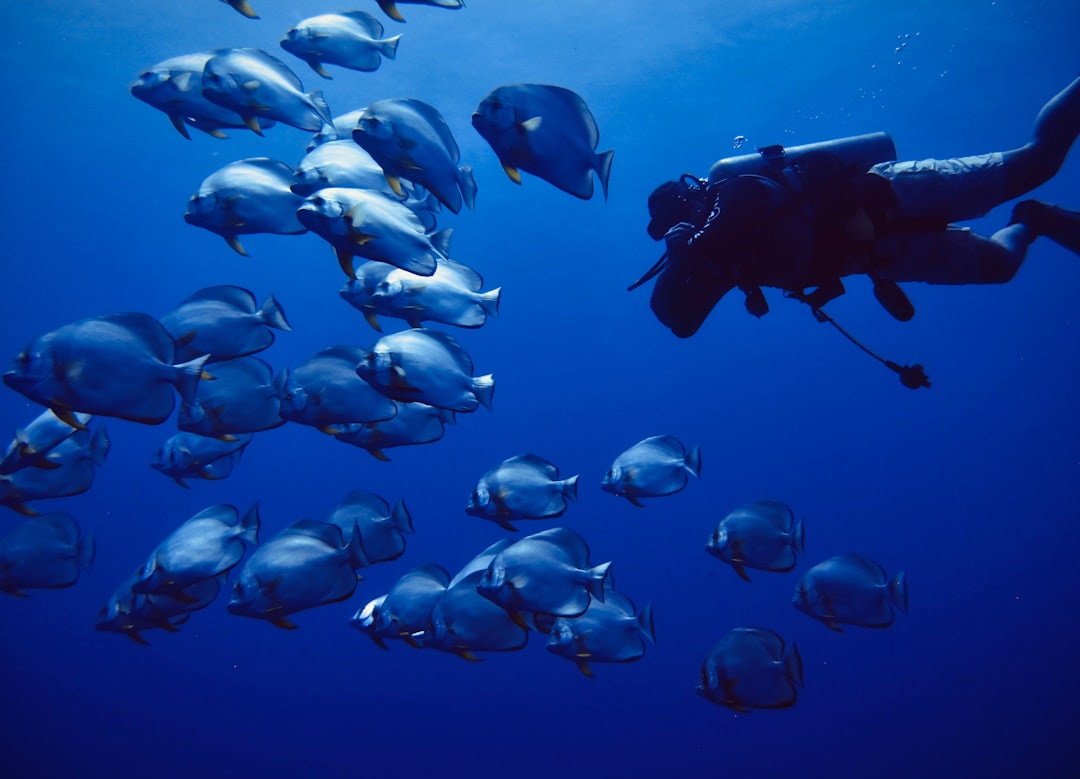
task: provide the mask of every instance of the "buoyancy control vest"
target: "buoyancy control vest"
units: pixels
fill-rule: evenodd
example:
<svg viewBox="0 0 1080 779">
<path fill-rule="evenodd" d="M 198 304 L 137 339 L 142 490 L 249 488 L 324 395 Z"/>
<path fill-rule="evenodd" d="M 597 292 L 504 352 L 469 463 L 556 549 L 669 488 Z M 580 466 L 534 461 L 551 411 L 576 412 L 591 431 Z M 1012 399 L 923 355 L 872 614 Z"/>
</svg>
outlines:
<svg viewBox="0 0 1080 779">
<path fill-rule="evenodd" d="M 717 186 L 734 177 L 751 176 L 768 179 L 787 190 L 796 206 L 807 210 L 815 227 L 815 266 L 811 275 L 825 279 L 836 278 L 834 289 L 843 290 L 838 277 L 856 271 L 847 263 L 855 256 L 873 282 L 875 298 L 896 318 L 905 321 L 914 316 L 914 309 L 904 293 L 895 283 L 881 277 L 874 269 L 874 239 L 885 230 L 886 215 L 892 204 L 892 192 L 882 179 L 867 172 L 876 163 L 897 160 L 895 145 L 888 133 L 878 132 L 785 148 L 779 144 L 759 148 L 757 152 L 720 159 L 709 169 L 708 186 Z"/>
</svg>

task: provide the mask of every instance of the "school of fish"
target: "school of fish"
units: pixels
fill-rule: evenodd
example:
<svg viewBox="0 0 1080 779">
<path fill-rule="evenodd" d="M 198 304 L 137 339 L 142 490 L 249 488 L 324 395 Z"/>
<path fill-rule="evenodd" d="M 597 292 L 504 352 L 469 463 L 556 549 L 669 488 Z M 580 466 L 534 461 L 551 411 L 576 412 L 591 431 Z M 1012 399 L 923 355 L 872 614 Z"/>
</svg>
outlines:
<svg viewBox="0 0 1080 779">
<path fill-rule="evenodd" d="M 32 503 L 84 493 L 109 453 L 110 439 L 99 417 L 159 426 L 177 412 L 177 431 L 162 443 L 150 465 L 176 482 L 227 479 L 257 434 L 290 423 L 309 426 L 388 461 L 387 448 L 435 443 L 459 415 L 492 408 L 496 378 L 478 373 L 468 352 L 438 325 L 477 329 L 499 313 L 501 287 L 485 291 L 481 274 L 450 256 L 450 228 L 437 229 L 438 214 L 475 208 L 478 186 L 442 113 L 415 98 L 389 98 L 334 117 L 321 91 L 308 91 L 284 61 L 261 49 L 234 48 L 177 55 L 150 67 L 130 86 L 133 96 L 164 113 L 179 133 L 190 140 L 189 127 L 221 139 L 227 130 L 265 131 L 281 123 L 313 134 L 296 167 L 265 157 L 231 161 L 206 178 L 189 200 L 184 221 L 220 235 L 233 250 L 246 255 L 240 235 L 316 233 L 329 244 L 347 280 L 339 293 L 380 335 L 370 346 L 331 343 L 300 364 L 276 369 L 256 355 L 292 329 L 279 299 L 227 284 L 197 290 L 161 316 L 123 311 L 83 319 L 32 338 L 3 375 L 4 384 L 44 408 L 15 433 L 0 462 L 0 504 L 28 517 L 0 539 L 0 591 L 24 597 L 26 590 L 72 586 L 95 559 L 95 539 L 62 510 L 41 514 Z M 656 640 L 652 604 L 641 607 L 614 587 L 611 561 L 595 563 L 585 539 L 567 527 L 551 527 L 484 548 L 453 574 L 439 563 L 420 563 L 354 613 L 350 623 L 385 650 L 393 641 L 479 660 L 482 653 L 520 650 L 536 632 L 550 650 L 593 678 L 592 664 L 637 661 Z M 406 504 L 356 489 L 322 520 L 302 519 L 261 541 L 258 506 L 211 505 L 175 526 L 119 586 L 101 610 L 96 627 L 142 642 L 151 628 L 172 632 L 226 590 L 228 612 L 295 630 L 294 614 L 353 597 L 362 568 L 402 557 L 414 523 Z M 599 127 L 581 96 L 563 86 L 518 83 L 496 87 L 481 100 L 470 121 L 515 184 L 526 172 L 578 198 L 591 199 L 596 175 L 606 199 L 613 151 L 597 152 Z M 697 694 L 739 713 L 794 705 L 804 679 L 799 648 L 765 627 L 737 627 L 716 641 L 701 665 Z M 909 606 L 905 573 L 891 576 L 871 558 L 852 553 L 828 558 L 805 571 L 794 588 L 792 606 L 836 632 L 847 626 L 886 628 Z M 516 534 L 516 523 L 556 520 L 577 500 L 580 474 L 561 477 L 558 466 L 533 453 L 518 453 L 492 465 L 470 492 L 463 512 Z M 719 520 L 705 548 L 750 583 L 749 571 L 791 573 L 804 553 L 804 523 L 784 502 L 768 499 L 741 505 Z M 364 11 L 311 16 L 284 33 L 280 47 L 328 80 L 327 66 L 369 72 L 396 58 L 402 34 L 386 37 L 382 22 Z M 679 492 L 702 473 L 702 452 L 667 434 L 646 437 L 615 457 L 598 487 L 633 504 Z M 396 0 L 446 9 L 463 8 L 462 0 Z M 247 0 L 222 0 L 248 18 L 259 18 Z M 405 21 L 393 0 L 375 0 L 388 18 Z M 407 328 L 384 334 L 380 318 L 400 320 Z"/>
</svg>

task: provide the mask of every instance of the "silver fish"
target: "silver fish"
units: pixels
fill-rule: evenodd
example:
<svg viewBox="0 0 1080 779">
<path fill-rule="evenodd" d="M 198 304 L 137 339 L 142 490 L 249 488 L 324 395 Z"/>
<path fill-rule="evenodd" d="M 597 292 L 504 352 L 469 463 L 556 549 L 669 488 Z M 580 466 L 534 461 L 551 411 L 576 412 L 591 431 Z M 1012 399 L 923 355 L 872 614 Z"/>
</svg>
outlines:
<svg viewBox="0 0 1080 779">
<path fill-rule="evenodd" d="M 368 634 L 379 647 L 386 649 L 386 639 L 403 640 L 418 647 L 419 645 L 412 635 L 425 629 L 429 622 L 432 609 L 442 597 L 450 583 L 450 577 L 447 571 L 440 566 L 430 563 L 414 567 L 398 580 L 385 595 L 368 603 L 354 615 L 350 624 Z"/>
<path fill-rule="evenodd" d="M 235 506 L 220 504 L 210 506 L 196 514 L 182 524 L 155 548 L 131 585 L 132 593 L 166 595 L 181 600 L 185 599 L 184 591 L 191 585 L 229 571 L 242 559 L 246 548 L 257 544 L 260 522 L 257 502 L 241 518 Z"/>
<path fill-rule="evenodd" d="M 464 0 L 376 0 L 381 10 L 391 18 L 399 22 L 405 22 L 405 19 L 397 8 L 397 4 L 405 4 L 424 5 L 438 7 L 451 10 L 462 8 L 465 6 Z"/>
<path fill-rule="evenodd" d="M 391 509 L 383 498 L 363 490 L 356 490 L 346 496 L 330 514 L 326 521 L 340 528 L 345 539 L 349 541 L 354 533 L 359 533 L 365 565 L 394 560 L 405 552 L 405 540 L 402 533 L 414 533 L 411 516 L 402 498 Z"/>
<path fill-rule="evenodd" d="M 305 19 L 289 30 L 280 43 L 282 48 L 306 62 L 316 73 L 325 78 L 333 78 L 325 71 L 324 64 L 332 64 L 355 70 L 368 72 L 378 70 L 383 57 L 394 60 L 401 35 L 381 39 L 384 32 L 383 24 L 363 10 L 339 13 L 323 14 Z"/>
<path fill-rule="evenodd" d="M 283 370 L 277 377 L 276 386 L 280 401 L 280 415 L 286 420 L 312 426 L 331 434 L 337 434 L 338 429 L 332 425 L 373 422 L 392 418 L 399 412 L 396 404 L 357 375 L 356 366 L 366 355 L 364 348 L 348 345 L 337 345 L 324 348 L 296 368 Z"/>
<path fill-rule="evenodd" d="M 368 151 L 385 172 L 387 180 L 399 195 L 403 192 L 399 179 L 405 179 L 424 186 L 454 213 L 459 213 L 463 204 L 471 209 L 474 205 L 477 189 L 471 166 L 459 166 L 460 151 L 450 129 L 442 115 L 432 106 L 419 100 L 408 98 L 377 100 L 364 109 L 352 134 L 353 140 Z"/>
<path fill-rule="evenodd" d="M 74 435 L 81 429 L 85 430 L 92 417 L 87 414 L 76 413 L 74 417 L 81 427 L 72 426 L 57 417 L 52 411 L 47 409 L 24 428 L 17 429 L 14 438 L 10 443 L 0 464 L 0 475 L 8 475 L 27 467 L 50 469 L 58 467 L 58 456 L 55 449 L 58 445 Z"/>
<path fill-rule="evenodd" d="M 282 162 L 263 157 L 239 160 L 225 165 L 204 180 L 197 191 L 189 200 L 184 217 L 187 223 L 210 231 L 222 236 L 233 250 L 244 256 L 248 256 L 237 236 L 261 233 L 284 234 L 298 234 L 306 232 L 307 228 L 298 220 L 296 212 L 303 200 L 289 189 L 294 171 Z"/>
<path fill-rule="evenodd" d="M 357 577 L 353 569 L 363 564 L 359 533 L 346 544 L 338 527 L 329 523 L 299 520 L 262 545 L 245 561 L 235 582 L 228 609 L 233 614 L 266 620 L 277 627 L 291 629 L 297 628 L 288 617 L 298 611 L 347 599 L 355 592 Z"/>
<path fill-rule="evenodd" d="M 61 419 L 73 426 L 80 426 L 73 414 L 77 412 L 117 417 L 148 424 L 157 424 L 168 418 L 174 407 L 173 385 L 184 399 L 193 400 L 206 355 L 174 366 L 175 347 L 172 337 L 156 319 L 142 313 L 120 313 L 81 320 L 54 330 L 32 341 L 15 359 L 10 370 L 3 375 L 4 383 L 27 397 L 48 407 Z"/>
<path fill-rule="evenodd" d="M 552 518 L 560 516 L 565 512 L 569 500 L 577 500 L 578 474 L 565 479 L 559 479 L 557 466 L 533 454 L 523 454 L 508 458 L 482 476 L 473 490 L 465 510 L 467 514 L 491 520 L 505 529 L 516 531 L 510 520 Z"/>
<path fill-rule="evenodd" d="M 536 612 L 566 617 L 575 617 L 584 613 L 593 597 L 603 602 L 605 581 L 610 575 L 611 562 L 592 567 L 589 561 L 589 548 L 582 537 L 568 528 L 560 527 L 527 536 L 503 549 L 489 564 L 477 585 L 477 592 L 510 612 Z"/>
<path fill-rule="evenodd" d="M 0 539 L 0 591 L 19 596 L 25 596 L 23 590 L 30 589 L 67 587 L 76 583 L 82 570 L 89 570 L 96 552 L 93 534 L 82 534 L 77 522 L 68 514 L 56 511 L 24 522 Z"/>
<path fill-rule="evenodd" d="M 177 425 L 181 431 L 227 440 L 234 440 L 237 435 L 273 429 L 285 423 L 285 419 L 280 416 L 280 402 L 271 367 L 260 358 L 248 356 L 215 364 L 212 369 L 213 380 L 201 382 L 194 399 L 181 404 Z"/>
<path fill-rule="evenodd" d="M 834 557 L 816 565 L 806 572 L 797 586 L 793 598 L 795 608 L 821 622 L 834 631 L 842 632 L 839 623 L 875 628 L 886 628 L 894 622 L 896 609 L 908 613 L 908 589 L 904 571 L 890 579 L 883 568 L 876 562 L 862 555 L 852 553 Z"/>
<path fill-rule="evenodd" d="M 100 426 L 92 433 L 82 430 L 58 444 L 52 451 L 54 468 L 48 469 L 32 468 L 21 469 L 9 475 L 0 475 L 0 505 L 5 505 L 26 516 L 37 516 L 37 512 L 24 505 L 31 501 L 77 495 L 89 490 L 93 482 L 96 467 L 104 464 L 110 445 L 105 428 Z"/>
<path fill-rule="evenodd" d="M 338 294 L 363 313 L 371 326 L 381 332 L 377 314 L 405 320 L 411 327 L 421 327 L 426 320 L 469 328 L 481 327 L 489 316 L 498 316 L 501 287 L 482 293 L 483 278 L 476 271 L 452 260 L 438 260 L 434 274 L 424 277 L 398 268 L 386 269 L 385 263 L 365 262 L 355 269 L 355 278 L 346 283 Z"/>
<path fill-rule="evenodd" d="M 378 191 L 390 197 L 400 200 L 387 183 L 382 169 L 367 152 L 347 137 L 347 140 L 331 140 L 316 146 L 306 153 L 297 166 L 290 186 L 294 193 L 306 197 L 322 189 L 335 188 L 360 189 Z"/>
<path fill-rule="evenodd" d="M 493 375 L 472 376 L 473 366 L 471 358 L 456 340 L 442 332 L 425 329 L 414 329 L 382 336 L 356 367 L 357 373 L 377 390 L 396 400 L 408 402 L 415 401 L 454 411 L 472 412 L 480 405 L 490 409 L 495 386 Z"/>
<path fill-rule="evenodd" d="M 325 125 L 312 136 L 305 148 L 305 152 L 309 153 L 319 145 L 338 140 L 351 140 L 352 131 L 364 109 L 356 109 L 341 115 L 333 117 L 331 123 Z"/>
<path fill-rule="evenodd" d="M 699 477 L 701 465 L 700 446 L 695 446 L 688 454 L 680 441 L 671 436 L 663 435 L 646 438 L 622 453 L 617 457 L 602 481 L 601 488 L 606 491 L 625 498 L 636 506 L 642 506 L 638 498 L 668 495 L 682 490 L 687 484 L 689 474 Z"/>
<path fill-rule="evenodd" d="M 210 354 L 210 361 L 228 360 L 256 353 L 269 347 L 275 340 L 272 329 L 292 331 L 279 301 L 271 294 L 259 308 L 254 295 L 248 290 L 234 285 L 220 285 L 202 289 L 191 295 L 162 317 L 161 322 L 177 342 L 178 359 L 190 359 L 201 354 Z"/>
<path fill-rule="evenodd" d="M 599 131 L 592 114 L 579 94 L 563 87 L 541 84 L 520 83 L 498 87 L 486 96 L 472 116 L 472 125 L 494 150 L 508 176 L 516 183 L 521 184 L 520 171 L 528 172 L 579 198 L 590 199 L 593 193 L 592 171 L 596 171 L 606 200 L 613 154 L 611 150 L 598 154 Z"/>
<path fill-rule="evenodd" d="M 348 277 L 353 278 L 353 257 L 357 256 L 390 264 L 428 277 L 435 272 L 437 261 L 447 257 L 451 230 L 447 229 L 428 235 L 419 217 L 406 205 L 377 191 L 346 188 L 326 188 L 318 191 L 304 199 L 297 212 L 297 217 L 302 224 L 331 244 L 335 251 L 340 266 Z"/>
<path fill-rule="evenodd" d="M 192 433 L 180 432 L 167 439 L 158 450 L 150 467 L 172 478 L 182 487 L 187 488 L 184 478 L 197 478 L 207 480 L 220 480 L 230 475 L 234 466 L 239 460 L 243 451 L 253 438 L 251 434 L 231 435 L 231 442 Z"/>
<path fill-rule="evenodd" d="M 573 618 L 558 617 L 554 620 L 547 645 L 548 651 L 575 662 L 580 671 L 589 678 L 594 677 L 589 662 L 630 662 L 640 659 L 646 651 L 645 639 L 655 645 L 655 631 L 651 604 L 647 604 L 639 613 L 630 598 L 607 587 L 604 601 L 592 600 L 584 614 Z"/>
<path fill-rule="evenodd" d="M 797 699 L 797 687 L 803 684 L 802 660 L 796 646 L 792 644 L 789 651 L 783 638 L 771 630 L 753 627 L 744 627 L 731 630 L 711 648 L 703 662 L 696 690 L 700 696 L 741 713 L 755 709 L 785 708 L 794 705 Z"/>
<path fill-rule="evenodd" d="M 795 567 L 797 556 L 804 550 L 804 535 L 803 524 L 786 504 L 775 500 L 762 500 L 740 506 L 721 519 L 706 543 L 706 552 L 732 565 L 736 573 L 746 581 L 750 581 L 745 569 L 749 568 L 786 573 Z"/>
<path fill-rule="evenodd" d="M 261 119 L 268 118 L 310 132 L 318 131 L 331 122 L 332 117 L 321 91 L 304 92 L 301 81 L 285 63 L 261 49 L 248 48 L 220 49 L 206 63 L 203 73 L 203 93 L 207 99 L 240 115 L 248 127 L 258 134 L 262 134 Z"/>
<path fill-rule="evenodd" d="M 378 460 L 385 461 L 391 460 L 383 450 L 388 448 L 435 442 L 444 436 L 444 424 L 455 423 L 455 412 L 421 403 L 409 403 L 393 401 L 398 413 L 388 420 L 340 425 L 335 427 L 334 434 L 337 440 L 365 449 Z"/>
<path fill-rule="evenodd" d="M 202 74 L 206 63 L 216 52 L 198 52 L 167 59 L 144 71 L 130 87 L 132 95 L 166 114 L 177 131 L 184 137 L 190 139 L 187 127 L 192 127 L 216 138 L 227 138 L 224 129 L 248 127 L 243 118 L 235 112 L 210 101 L 202 93 Z M 277 123 L 272 120 L 265 120 L 262 127 L 270 127 Z"/>
</svg>

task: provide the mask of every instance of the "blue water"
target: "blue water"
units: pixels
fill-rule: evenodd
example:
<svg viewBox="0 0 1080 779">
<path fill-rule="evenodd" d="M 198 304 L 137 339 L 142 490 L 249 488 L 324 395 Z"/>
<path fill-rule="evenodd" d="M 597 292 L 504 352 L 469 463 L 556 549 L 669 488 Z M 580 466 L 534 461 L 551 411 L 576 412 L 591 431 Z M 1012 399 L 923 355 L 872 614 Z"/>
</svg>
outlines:
<svg viewBox="0 0 1080 779">
<path fill-rule="evenodd" d="M 391 450 L 388 464 L 298 424 L 258 434 L 232 477 L 183 490 L 147 465 L 174 427 L 107 420 L 114 448 L 89 493 L 37 506 L 70 511 L 98 539 L 97 563 L 73 588 L 0 599 L 0 775 L 5 777 L 488 776 L 688 777 L 693 776 L 1074 776 L 1080 768 L 1076 723 L 1080 521 L 1078 258 L 1043 238 L 1009 285 L 953 288 L 906 285 L 919 314 L 905 325 L 889 318 L 860 278 L 828 310 L 886 358 L 925 365 L 934 387 L 912 392 L 799 305 L 771 292 L 772 313 L 757 322 L 729 296 L 693 340 L 678 341 L 651 317 L 647 290 L 624 290 L 658 255 L 645 233 L 645 198 L 655 185 L 684 171 L 702 174 L 743 135 L 751 145 L 802 143 L 884 129 L 894 136 L 901 159 L 989 152 L 1022 144 L 1041 105 L 1075 76 L 1080 9 L 1072 0 L 804 1 L 472 0 L 459 12 L 402 4 L 407 25 L 386 20 L 388 34 L 404 33 L 397 59 L 368 74 L 335 69 L 327 82 L 277 48 L 279 37 L 301 18 L 341 8 L 312 0 L 251 0 L 263 19 L 249 21 L 215 0 L 151 3 L 128 0 L 43 0 L 0 8 L 0 84 L 5 181 L 0 356 L 5 361 L 33 337 L 79 318 L 130 309 L 160 316 L 197 288 L 230 282 L 281 300 L 294 327 L 261 356 L 279 370 L 332 343 L 372 344 L 378 335 L 336 294 L 343 277 L 328 247 L 316 236 L 245 236 L 249 259 L 181 219 L 188 196 L 221 164 L 252 155 L 298 162 L 308 134 L 280 124 L 266 133 L 181 139 L 162 114 L 128 95 L 128 84 L 146 67 L 174 55 L 217 47 L 258 46 L 278 54 L 340 114 L 382 97 L 420 97 L 444 113 L 480 186 L 476 210 L 440 220 L 454 227 L 453 255 L 505 290 L 500 315 L 478 331 L 453 330 L 481 371 L 496 374 L 494 410 L 464 415 L 437 444 Z M 476 478 L 503 458 L 528 450 L 581 477 L 580 499 L 560 521 L 588 539 L 594 563 L 612 559 L 619 590 L 655 609 L 657 643 L 639 663 L 596 666 L 589 680 L 535 637 L 524 650 L 471 662 L 398 644 L 384 652 L 347 624 L 352 613 L 417 563 L 438 562 L 452 571 L 506 532 L 462 511 Z M 97 613 L 118 583 L 177 525 L 210 503 L 261 504 L 264 539 L 301 517 L 322 518 L 354 488 L 408 501 L 417 530 L 400 560 L 369 568 L 351 600 L 296 614 L 296 632 L 228 614 L 222 597 L 175 634 L 148 631 L 149 648 L 94 629 Z M 469 114 L 492 87 L 520 80 L 564 85 L 583 95 L 599 123 L 602 149 L 615 148 L 609 200 L 580 201 L 529 175 L 516 187 L 469 123 Z M 807 683 L 793 709 L 738 715 L 693 693 L 703 655 L 731 627 L 765 625 L 800 646 Z M 810 565 L 848 550 L 870 555 L 891 572 L 907 570 L 912 608 L 888 630 L 832 632 L 791 608 L 792 587 Z M 787 501 L 806 523 L 806 553 L 793 574 L 752 572 L 749 585 L 703 550 L 715 521 L 741 503 L 768 496 Z M 662 432 L 703 447 L 703 474 L 681 493 L 637 508 L 598 489 L 610 461 L 633 442 Z M 1038 196 L 1077 207 L 1080 158 L 1075 154 Z M 40 410 L 9 389 L 0 390 L 0 430 L 27 424 Z M 988 234 L 1008 220 L 1007 206 L 970 225 Z M 3 508 L 0 533 L 22 520 Z M 521 523 L 525 533 L 554 523 Z"/>
</svg>

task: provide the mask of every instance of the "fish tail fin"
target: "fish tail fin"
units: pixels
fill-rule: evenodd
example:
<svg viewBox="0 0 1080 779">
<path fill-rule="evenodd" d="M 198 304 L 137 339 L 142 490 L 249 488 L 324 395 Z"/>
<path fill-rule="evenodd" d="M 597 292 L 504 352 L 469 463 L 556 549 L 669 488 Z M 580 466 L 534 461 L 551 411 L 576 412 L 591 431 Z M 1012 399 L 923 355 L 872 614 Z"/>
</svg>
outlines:
<svg viewBox="0 0 1080 779">
<path fill-rule="evenodd" d="M 700 472 L 702 463 L 701 456 L 700 445 L 693 447 L 684 460 L 684 468 L 695 477 L 700 477 Z"/>
<path fill-rule="evenodd" d="M 189 403 L 194 403 L 198 385 L 203 372 L 203 367 L 211 355 L 207 354 L 194 359 L 174 366 L 176 373 L 173 383 L 182 399 Z"/>
<path fill-rule="evenodd" d="M 478 190 L 471 166 L 466 165 L 459 168 L 460 175 L 459 182 L 464 202 L 467 207 L 471 210 L 475 208 L 475 198 Z"/>
<path fill-rule="evenodd" d="M 608 199 L 608 182 L 614 154 L 614 150 L 609 150 L 596 156 L 595 167 L 601 183 L 605 201 Z"/>
<path fill-rule="evenodd" d="M 801 687 L 804 685 L 803 678 L 803 664 L 801 656 L 795 643 L 792 643 L 790 650 L 783 656 L 783 663 L 787 678 Z"/>
<path fill-rule="evenodd" d="M 307 94 L 314 109 L 324 124 L 333 124 L 332 116 L 328 105 L 321 90 L 314 90 Z"/>
<path fill-rule="evenodd" d="M 656 642 L 652 604 L 650 601 L 639 613 L 636 618 L 637 624 L 640 631 L 654 646 Z"/>
<path fill-rule="evenodd" d="M 92 566 L 96 552 L 96 543 L 94 535 L 91 532 L 82 536 L 77 543 L 76 554 L 78 565 L 81 570 L 89 570 Z"/>
<path fill-rule="evenodd" d="M 487 316 L 498 317 L 501 297 L 501 287 L 499 287 L 484 293 L 480 293 L 479 300 L 482 309 Z"/>
<path fill-rule="evenodd" d="M 259 319 L 267 326 L 285 331 L 292 331 L 291 325 L 288 322 L 284 311 L 280 304 L 272 293 L 256 313 Z"/>
<path fill-rule="evenodd" d="M 566 498 L 577 501 L 578 497 L 578 485 L 580 474 L 578 474 L 561 481 L 561 489 L 562 493 Z"/>
<path fill-rule="evenodd" d="M 796 518 L 791 532 L 792 540 L 792 545 L 795 551 L 800 554 L 804 553 L 804 534 L 805 534 L 803 522 L 801 518 Z"/>
<path fill-rule="evenodd" d="M 385 57 L 392 60 L 396 58 L 396 54 L 398 45 L 402 36 L 400 34 L 377 42 L 377 49 L 380 54 Z"/>
<path fill-rule="evenodd" d="M 488 374 L 473 378 L 472 388 L 477 399 L 486 409 L 491 410 L 495 386 L 495 380 L 493 374 Z"/>
<path fill-rule="evenodd" d="M 393 527 L 400 531 L 404 532 L 413 533 L 414 529 L 411 516 L 403 498 L 396 503 L 391 512 L 390 517 Z"/>
<path fill-rule="evenodd" d="M 592 596 L 601 602 L 605 600 L 604 590 L 606 581 L 610 575 L 610 571 L 612 563 L 610 561 L 594 567 L 586 571 L 587 575 L 586 588 Z"/>
<path fill-rule="evenodd" d="M 95 431 L 92 436 L 89 449 L 90 449 L 91 458 L 95 466 L 100 466 L 104 465 L 111 446 L 110 441 L 105 426 L 101 425 Z"/>
<path fill-rule="evenodd" d="M 898 608 L 906 614 L 908 611 L 908 590 L 905 571 L 901 571 L 888 583 L 888 592 L 890 601 Z"/>
<path fill-rule="evenodd" d="M 258 535 L 260 527 L 260 519 L 258 509 L 258 501 L 255 501 L 241 519 L 237 527 L 237 537 L 247 544 L 252 545 L 258 544 Z"/>
<path fill-rule="evenodd" d="M 438 252 L 445 258 L 449 258 L 450 246 L 450 242 L 453 232 L 453 228 L 447 227 L 436 232 L 430 235 L 429 239 L 433 247 Z"/>
</svg>

